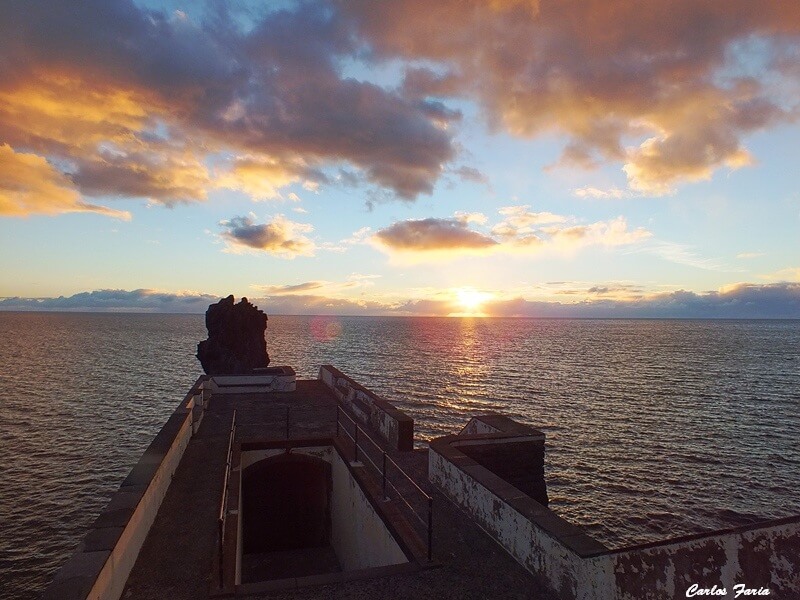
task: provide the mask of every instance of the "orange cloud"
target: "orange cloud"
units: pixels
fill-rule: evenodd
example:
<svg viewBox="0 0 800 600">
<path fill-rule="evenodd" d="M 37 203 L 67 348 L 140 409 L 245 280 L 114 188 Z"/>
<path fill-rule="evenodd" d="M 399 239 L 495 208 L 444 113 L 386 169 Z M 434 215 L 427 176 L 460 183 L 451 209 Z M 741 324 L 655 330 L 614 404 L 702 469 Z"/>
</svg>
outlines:
<svg viewBox="0 0 800 600">
<path fill-rule="evenodd" d="M 221 11 L 205 23 L 181 14 L 147 10 L 124 0 L 87 0 L 83 2 L 0 3 L 0 142 L 21 154 L 36 154 L 73 182 L 73 190 L 84 196 L 144 197 L 167 204 L 205 199 L 210 188 L 229 187 L 262 199 L 277 198 L 284 187 L 300 181 L 311 190 L 323 182 L 314 169 L 345 164 L 353 180 L 371 184 L 408 200 L 431 192 L 443 172 L 484 184 L 485 176 L 473 168 L 452 166 L 458 150 L 452 127 L 463 115 L 445 104 L 450 97 L 477 101 L 489 126 L 523 137 L 557 132 L 566 140 L 560 162 L 588 167 L 604 162 L 619 162 L 637 194 L 665 194 L 683 182 L 707 179 L 721 168 L 738 169 L 754 161 L 745 144 L 748 134 L 794 120 L 798 116 L 796 50 L 800 29 L 800 3 L 763 2 L 754 10 L 753 0 L 668 0 L 644 3 L 601 0 L 463 0 L 325 3 L 309 2 L 255 16 L 247 29 Z M 388 60 L 407 66 L 403 84 L 384 87 L 344 75 L 341 66 L 355 55 L 368 66 Z M 230 170 L 211 174 L 206 166 L 222 156 L 240 157 Z"/>
<path fill-rule="evenodd" d="M 58 75 L 51 72 L 36 72 L 31 78 L 0 90 L 0 137 L 15 147 L 30 148 L 40 156 L 52 156 L 64 165 L 65 175 L 73 182 L 75 191 L 85 196 L 112 196 L 141 197 L 168 204 L 179 201 L 204 200 L 211 180 L 206 168 L 184 144 L 168 141 L 156 133 L 162 119 L 167 117 L 166 108 L 150 93 L 115 87 L 101 81 L 89 81 L 79 76 Z"/>
<path fill-rule="evenodd" d="M 436 255 L 481 253 L 498 245 L 497 241 L 482 233 L 469 229 L 469 220 L 456 218 L 448 219 L 426 218 L 428 219 L 401 221 L 377 232 L 372 238 L 378 247 L 390 252 Z"/>
<path fill-rule="evenodd" d="M 641 227 L 629 231 L 626 219 L 620 216 L 614 219 L 594 223 L 587 225 L 581 225 L 563 228 L 548 228 L 544 231 L 552 236 L 552 242 L 556 245 L 572 249 L 585 246 L 596 245 L 611 247 L 635 244 L 652 237 L 652 233 Z"/>
<path fill-rule="evenodd" d="M 27 145 L 43 152 L 58 150 L 64 151 L 93 149 L 100 142 L 124 142 L 131 139 L 134 132 L 143 130 L 156 112 L 152 97 L 129 89 L 123 89 L 96 81 L 89 81 L 80 76 L 72 76 L 37 70 L 25 79 L 0 87 L 0 134 L 13 145 Z"/>
<path fill-rule="evenodd" d="M 163 203 L 205 200 L 208 190 L 225 186 L 263 199 L 277 197 L 280 189 L 299 180 L 311 190 L 321 182 L 306 165 L 349 164 L 362 180 L 410 200 L 429 192 L 455 153 L 446 125 L 461 116 L 438 103 L 408 99 L 396 90 L 342 76 L 338 62 L 361 47 L 337 10 L 309 3 L 288 11 L 265 12 L 244 32 L 234 15 L 216 14 L 212 22 L 198 22 L 183 14 L 145 9 L 125 0 L 88 0 L 75 6 L 53 1 L 27 5 L 11 2 L 0 4 L 0 55 L 0 140 L 17 152 L 37 154 L 71 179 L 80 195 L 142 197 Z M 206 166 L 222 155 L 239 157 L 230 171 L 222 171 L 215 182 Z"/>
<path fill-rule="evenodd" d="M 484 225 L 488 219 L 483 215 L 478 218 L 460 213 L 448 219 L 432 218 L 397 222 L 373 235 L 372 242 L 379 249 L 396 257 L 413 262 L 456 258 L 465 255 L 483 255 L 493 253 L 533 254 L 548 251 L 571 253 L 588 246 L 613 247 L 638 244 L 651 237 L 652 233 L 643 228 L 629 229 L 624 217 L 582 225 L 566 225 L 576 218 L 545 212 L 531 212 L 528 205 L 501 208 L 498 212 L 504 219 L 492 226 L 488 234 L 470 228 L 471 224 Z"/>
<path fill-rule="evenodd" d="M 26 216 L 34 214 L 46 214 L 51 215 L 70 212 L 92 212 L 125 220 L 130 220 L 130 213 L 83 202 L 80 195 L 67 177 L 54 168 L 43 158 L 34 154 L 17 153 L 7 143 L 0 146 L 0 216 Z"/>
<path fill-rule="evenodd" d="M 245 156 L 234 159 L 232 167 L 228 170 L 219 173 L 215 181 L 216 187 L 238 190 L 248 195 L 255 200 L 261 200 L 281 198 L 280 189 L 298 181 L 305 179 L 307 183 L 315 184 L 314 178 L 320 178 L 321 174 L 313 172 L 301 159 L 283 160 L 266 156 Z M 295 201 L 299 200 L 296 194 L 290 193 L 289 198 Z"/>
<path fill-rule="evenodd" d="M 682 182 L 708 179 L 719 167 L 738 168 L 751 163 L 744 141 L 750 133 L 796 119 L 797 113 L 795 52 L 800 35 L 800 4 L 793 2 L 760 2 L 756 10 L 751 0 L 668 0 L 642 3 L 601 0 L 543 0 L 539 2 L 481 2 L 406 0 L 382 4 L 364 0 L 343 5 L 380 56 L 432 62 L 435 68 L 409 67 L 403 88 L 413 97 L 470 97 L 482 104 L 488 123 L 522 137 L 554 132 L 567 136 L 561 162 L 590 168 L 603 160 L 622 163 L 632 189 L 649 194 L 664 194 Z"/>
</svg>

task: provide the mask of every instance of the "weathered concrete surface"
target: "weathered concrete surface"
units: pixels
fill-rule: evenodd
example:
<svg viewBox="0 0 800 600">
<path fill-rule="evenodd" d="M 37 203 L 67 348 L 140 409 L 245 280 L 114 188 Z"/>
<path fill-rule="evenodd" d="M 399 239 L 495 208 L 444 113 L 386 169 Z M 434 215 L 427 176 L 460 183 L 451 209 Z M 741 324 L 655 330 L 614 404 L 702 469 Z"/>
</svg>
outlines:
<svg viewBox="0 0 800 600">
<path fill-rule="evenodd" d="M 285 438 L 287 413 L 289 418 L 289 437 L 294 438 L 332 437 L 335 433 L 337 402 L 327 387 L 319 380 L 297 382 L 296 392 L 271 394 L 212 396 L 199 430 L 190 443 L 123 593 L 124 600 L 186 599 L 208 598 L 212 579 L 213 561 L 217 540 L 216 528 L 232 411 L 237 410 L 237 440 Z M 539 594 L 537 581 L 486 535 L 461 511 L 442 495 L 434 492 L 427 479 L 427 451 L 401 452 L 390 450 L 390 455 L 424 488 L 434 494 L 434 559 L 439 567 L 409 573 L 401 570 L 387 571 L 384 577 L 309 587 L 292 591 L 276 592 L 263 591 L 249 598 L 390 598 L 483 599 L 489 597 L 517 599 L 549 598 L 546 594 Z"/>
<path fill-rule="evenodd" d="M 335 402 L 323 385 L 317 381 L 304 381 L 298 383 L 296 392 L 271 394 L 267 402 L 264 394 L 250 395 L 212 396 L 199 430 L 189 443 L 158 514 L 127 583 L 123 598 L 203 598 L 208 596 L 211 579 L 212 562 L 217 542 L 217 518 L 222 488 L 230 428 L 234 407 L 237 412 L 237 433 L 243 437 L 286 437 L 288 413 L 290 436 L 302 437 L 309 433 L 329 436 L 335 429 Z"/>
<path fill-rule="evenodd" d="M 370 427 L 394 450 L 409 451 L 413 449 L 414 427 L 413 418 L 408 415 L 332 366 L 324 364 L 320 369 L 319 378 L 328 386 L 339 401 L 348 409 L 350 413 L 361 425 Z"/>
<path fill-rule="evenodd" d="M 726 587 L 730 598 L 735 596 L 734 586 L 741 583 L 750 589 L 770 589 L 769 598 L 800 600 L 800 517 L 791 517 L 767 523 L 750 525 L 720 532 L 689 536 L 612 552 L 596 559 L 610 562 L 605 568 L 617 598 L 626 600 L 673 598 L 677 596 L 684 597 L 687 589 L 695 583 L 701 588 Z"/>
<path fill-rule="evenodd" d="M 503 435 L 497 426 L 478 423 L 468 431 L 482 431 L 463 436 L 447 436 L 431 441 L 430 478 L 445 494 L 465 510 L 522 565 L 552 590 L 551 597 L 567 600 L 666 600 L 685 596 L 692 584 L 701 589 L 725 588 L 728 598 L 735 597 L 737 584 L 751 590 L 769 590 L 769 597 L 800 599 L 800 516 L 727 530 L 685 537 L 624 549 L 610 550 L 558 516 L 464 452 L 473 443 Z"/>
</svg>

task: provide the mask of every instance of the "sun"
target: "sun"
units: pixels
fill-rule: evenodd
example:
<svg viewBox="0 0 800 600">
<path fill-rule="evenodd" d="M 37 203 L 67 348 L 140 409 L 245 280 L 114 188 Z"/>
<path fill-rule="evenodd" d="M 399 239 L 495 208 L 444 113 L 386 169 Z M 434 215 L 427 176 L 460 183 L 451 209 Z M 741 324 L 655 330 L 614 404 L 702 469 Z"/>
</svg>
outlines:
<svg viewBox="0 0 800 600">
<path fill-rule="evenodd" d="M 480 309 L 485 302 L 494 296 L 490 293 L 478 291 L 471 287 L 455 289 L 455 299 L 457 303 L 464 311 L 455 314 L 459 316 L 484 316 Z"/>
</svg>

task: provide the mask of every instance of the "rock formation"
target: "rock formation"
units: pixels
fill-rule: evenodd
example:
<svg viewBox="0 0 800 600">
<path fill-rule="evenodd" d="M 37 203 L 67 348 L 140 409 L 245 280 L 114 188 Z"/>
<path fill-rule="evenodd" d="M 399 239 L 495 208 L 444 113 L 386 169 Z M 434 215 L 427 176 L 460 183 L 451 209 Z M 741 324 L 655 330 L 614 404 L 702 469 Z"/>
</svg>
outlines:
<svg viewBox="0 0 800 600">
<path fill-rule="evenodd" d="M 270 360 L 266 349 L 265 332 L 267 325 L 267 315 L 243 297 L 239 303 L 235 304 L 234 297 L 231 295 L 215 304 L 211 304 L 206 312 L 205 320 L 208 333 L 208 339 L 199 343 L 197 349 L 197 356 L 206 374 L 215 375 L 249 374 L 255 368 L 267 367 Z"/>
</svg>

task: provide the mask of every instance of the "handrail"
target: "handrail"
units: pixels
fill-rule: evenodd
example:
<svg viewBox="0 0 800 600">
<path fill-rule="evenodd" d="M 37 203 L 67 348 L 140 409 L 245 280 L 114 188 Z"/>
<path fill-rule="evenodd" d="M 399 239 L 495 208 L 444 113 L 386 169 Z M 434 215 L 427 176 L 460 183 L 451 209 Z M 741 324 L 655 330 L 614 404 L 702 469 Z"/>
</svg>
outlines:
<svg viewBox="0 0 800 600">
<path fill-rule="evenodd" d="M 220 502 L 220 508 L 218 516 L 219 559 L 219 587 L 223 588 L 223 563 L 224 541 L 225 525 L 227 509 L 228 490 L 230 477 L 233 442 L 235 436 L 236 424 L 236 410 L 234 410 L 232 418 L 226 460 L 225 474 L 224 474 L 222 494 Z"/>
<path fill-rule="evenodd" d="M 347 437 L 354 442 L 354 451 L 355 461 L 359 459 L 358 447 L 362 447 L 362 454 L 382 477 L 382 486 L 384 498 L 388 499 L 387 490 L 387 483 L 408 508 L 412 514 L 425 528 L 427 524 L 427 549 L 428 561 L 432 561 L 432 508 L 433 498 L 419 486 L 381 446 L 348 414 L 337 404 L 336 436 L 340 438 L 342 430 Z M 387 461 L 393 465 L 397 471 L 409 481 L 427 503 L 427 523 L 401 492 L 387 477 Z M 379 468 L 359 441 L 365 438 L 382 454 L 383 467 Z M 354 435 L 351 435 L 346 426 L 340 428 L 340 418 L 343 414 L 354 426 Z"/>
</svg>

